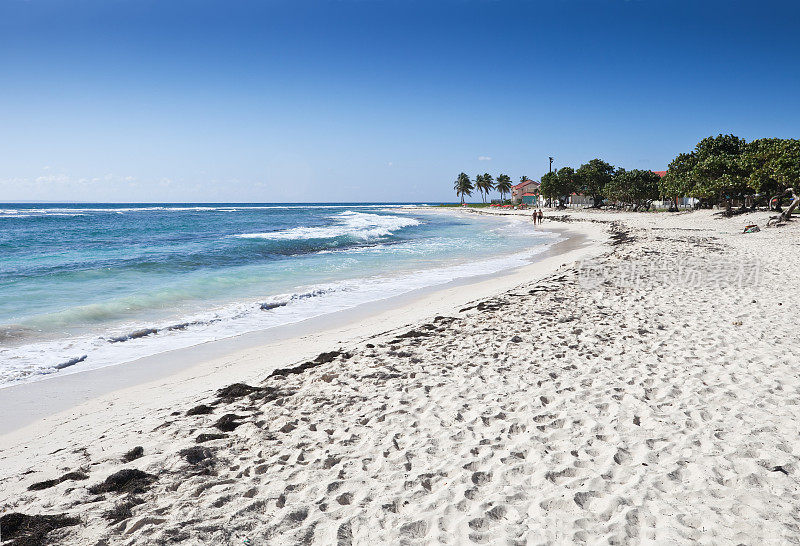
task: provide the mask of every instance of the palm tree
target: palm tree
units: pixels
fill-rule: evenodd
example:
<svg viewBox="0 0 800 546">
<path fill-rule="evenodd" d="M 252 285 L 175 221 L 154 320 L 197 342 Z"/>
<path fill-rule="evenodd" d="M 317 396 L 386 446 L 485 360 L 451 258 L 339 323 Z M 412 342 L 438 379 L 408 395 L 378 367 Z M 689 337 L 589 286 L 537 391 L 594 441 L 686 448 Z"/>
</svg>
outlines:
<svg viewBox="0 0 800 546">
<path fill-rule="evenodd" d="M 497 182 L 495 188 L 500 192 L 501 196 L 501 201 L 504 200 L 504 195 L 510 192 L 512 187 L 511 179 L 508 175 L 504 174 L 500 174 L 497 178 Z"/>
<path fill-rule="evenodd" d="M 482 175 L 477 175 L 476 180 L 475 186 L 481 191 L 482 195 L 487 195 L 495 186 L 493 177 L 489 173 L 485 173 Z M 485 197 L 483 200 L 485 204 Z"/>
<path fill-rule="evenodd" d="M 483 197 L 484 193 L 485 186 L 484 179 L 483 175 L 479 174 L 476 177 L 474 185 L 481 195 L 483 201 L 485 202 L 485 198 Z"/>
<path fill-rule="evenodd" d="M 459 175 L 455 182 L 454 189 L 457 195 L 461 197 L 461 204 L 464 205 L 464 196 L 471 196 L 474 187 L 472 182 L 467 174 L 462 172 Z"/>
</svg>

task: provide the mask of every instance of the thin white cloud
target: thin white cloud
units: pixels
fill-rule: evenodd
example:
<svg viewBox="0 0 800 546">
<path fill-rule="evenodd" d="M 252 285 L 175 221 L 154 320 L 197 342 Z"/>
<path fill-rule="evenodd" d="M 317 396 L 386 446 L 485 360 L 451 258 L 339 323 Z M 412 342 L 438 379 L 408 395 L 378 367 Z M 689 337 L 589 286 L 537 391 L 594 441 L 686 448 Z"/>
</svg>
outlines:
<svg viewBox="0 0 800 546">
<path fill-rule="evenodd" d="M 492 157 L 488 156 L 479 156 L 478 159 L 480 161 L 491 161 L 492 159 Z"/>
<path fill-rule="evenodd" d="M 45 183 L 65 183 L 70 181 L 69 177 L 63 173 L 56 175 L 50 175 L 40 176 L 35 178 L 35 182 L 40 184 Z"/>
</svg>

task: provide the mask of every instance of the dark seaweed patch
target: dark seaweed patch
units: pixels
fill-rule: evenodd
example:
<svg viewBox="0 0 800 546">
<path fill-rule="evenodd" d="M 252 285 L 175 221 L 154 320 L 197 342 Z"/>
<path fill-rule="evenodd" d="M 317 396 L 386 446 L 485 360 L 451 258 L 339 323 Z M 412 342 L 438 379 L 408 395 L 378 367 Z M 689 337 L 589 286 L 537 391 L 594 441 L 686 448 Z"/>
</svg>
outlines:
<svg viewBox="0 0 800 546">
<path fill-rule="evenodd" d="M 224 432 L 229 432 L 234 430 L 243 423 L 240 422 L 244 417 L 234 414 L 226 414 L 219 419 L 213 426 L 218 429 Z"/>
<path fill-rule="evenodd" d="M 36 546 L 51 543 L 46 540 L 46 535 L 56 529 L 80 524 L 80 519 L 76 517 L 70 517 L 65 514 L 43 515 L 30 515 L 19 513 L 9 513 L 0 517 L 0 529 L 2 540 L 14 540 L 10 545 L 17 546 Z"/>
<path fill-rule="evenodd" d="M 75 481 L 88 479 L 88 475 L 81 472 L 70 472 L 57 479 L 47 480 L 29 485 L 28 490 L 35 491 L 50 488 L 64 481 Z"/>
<path fill-rule="evenodd" d="M 212 450 L 208 448 L 200 446 L 196 446 L 181 450 L 179 454 L 186 459 L 187 462 L 192 465 L 199 465 L 202 463 L 203 466 L 213 466 L 214 462 L 214 455 Z"/>
<path fill-rule="evenodd" d="M 55 366 L 55 369 L 60 370 L 74 365 L 84 361 L 89 355 L 82 355 L 84 356 L 74 358 L 67 361 L 59 364 Z"/>
<path fill-rule="evenodd" d="M 203 433 L 198 435 L 196 439 L 196 443 L 202 443 L 219 439 L 225 438 L 226 436 L 225 434 L 217 433 Z"/>
<path fill-rule="evenodd" d="M 98 494 L 110 492 L 118 493 L 122 492 L 135 493 L 141 493 L 147 490 L 149 487 L 157 478 L 152 475 L 136 469 L 123 469 L 111 475 L 103 482 L 95 485 L 89 488 L 89 492 L 93 494 Z"/>
<path fill-rule="evenodd" d="M 125 454 L 122 458 L 123 462 L 130 462 L 139 458 L 143 456 L 144 451 L 142 446 L 137 446 L 132 449 Z"/>
<path fill-rule="evenodd" d="M 430 333 L 417 330 L 411 330 L 403 334 L 398 335 L 395 339 L 405 339 L 412 338 L 427 337 L 431 335 Z"/>
<path fill-rule="evenodd" d="M 332 351 L 319 354 L 313 361 L 308 361 L 296 366 L 288 368 L 280 368 L 273 371 L 270 375 L 270 377 L 285 376 L 302 373 L 307 370 L 331 362 L 340 356 L 344 360 L 351 358 L 352 354 L 339 351 Z"/>
<path fill-rule="evenodd" d="M 35 491 L 47 489 L 53 487 L 59 483 L 59 480 L 55 479 L 50 479 L 52 480 L 47 480 L 31 484 L 28 488 L 29 491 Z"/>
<path fill-rule="evenodd" d="M 113 523 L 118 523 L 133 516 L 132 512 L 132 508 L 146 502 L 142 499 L 133 495 L 129 495 L 125 500 L 119 503 L 115 504 L 114 508 L 105 512 L 102 516 Z"/>
<path fill-rule="evenodd" d="M 218 390 L 217 395 L 219 399 L 228 402 L 263 390 L 263 388 L 248 385 L 241 383 L 236 383 Z"/>
<path fill-rule="evenodd" d="M 89 476 L 82 472 L 76 471 L 74 472 L 70 472 L 64 475 L 59 479 L 61 482 L 71 480 L 77 481 L 84 480 L 88 479 Z"/>
<path fill-rule="evenodd" d="M 260 309 L 263 310 L 270 310 L 288 305 L 288 301 L 285 302 L 271 303 L 263 303 L 260 305 Z"/>
<path fill-rule="evenodd" d="M 194 407 L 187 411 L 186 414 L 188 416 L 200 415 L 204 415 L 209 414 L 213 412 L 213 408 L 209 406 L 204 404 L 199 405 Z"/>
<path fill-rule="evenodd" d="M 123 342 L 148 336 L 154 334 L 158 333 L 158 329 L 154 328 L 148 328 L 146 329 L 138 330 L 126 335 L 110 338 L 108 342 L 114 343 Z"/>
</svg>

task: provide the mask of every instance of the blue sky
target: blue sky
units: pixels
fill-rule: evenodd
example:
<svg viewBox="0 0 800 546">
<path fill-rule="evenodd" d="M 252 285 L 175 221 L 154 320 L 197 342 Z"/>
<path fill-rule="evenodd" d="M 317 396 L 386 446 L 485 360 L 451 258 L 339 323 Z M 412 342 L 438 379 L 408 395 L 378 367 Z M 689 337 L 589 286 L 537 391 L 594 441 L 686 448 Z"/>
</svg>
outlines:
<svg viewBox="0 0 800 546">
<path fill-rule="evenodd" d="M 167 201 L 453 201 L 452 183 L 459 172 L 542 176 L 552 154 L 556 166 L 576 166 L 596 156 L 623 167 L 662 170 L 673 157 L 711 134 L 734 133 L 749 140 L 763 136 L 800 137 L 800 34 L 796 29 L 800 8 L 795 2 L 629 0 L 581 1 L 296 1 L 4 0 L 0 3 L 0 200 Z"/>
</svg>

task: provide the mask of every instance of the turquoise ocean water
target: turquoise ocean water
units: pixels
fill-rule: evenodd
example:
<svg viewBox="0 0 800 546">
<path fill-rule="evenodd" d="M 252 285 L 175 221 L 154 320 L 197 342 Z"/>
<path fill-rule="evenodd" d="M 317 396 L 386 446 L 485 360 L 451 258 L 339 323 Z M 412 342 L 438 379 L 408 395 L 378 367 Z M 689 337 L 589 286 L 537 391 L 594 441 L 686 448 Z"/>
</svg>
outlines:
<svg viewBox="0 0 800 546">
<path fill-rule="evenodd" d="M 554 234 L 534 230 L 531 223 L 519 218 L 502 219 L 465 215 L 408 204 L 93 204 L 0 204 L 0 386 L 130 362 L 142 356 L 299 321 L 452 281 L 522 266 L 558 239 Z"/>
</svg>

